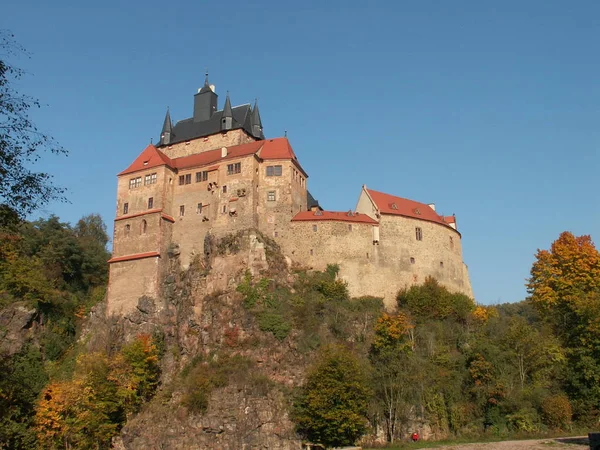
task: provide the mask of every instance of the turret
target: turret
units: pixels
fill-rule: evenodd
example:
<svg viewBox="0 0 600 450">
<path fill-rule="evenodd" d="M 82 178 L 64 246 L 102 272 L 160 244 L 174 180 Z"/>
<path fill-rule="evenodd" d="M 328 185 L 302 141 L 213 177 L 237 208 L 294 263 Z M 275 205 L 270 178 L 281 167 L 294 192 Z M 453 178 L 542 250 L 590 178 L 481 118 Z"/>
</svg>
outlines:
<svg viewBox="0 0 600 450">
<path fill-rule="evenodd" d="M 233 118 L 231 104 L 229 95 L 228 91 L 227 94 L 221 120 L 221 131 L 231 130 L 233 123 L 232 125 Z"/>
<path fill-rule="evenodd" d="M 262 139 L 264 138 L 263 132 L 263 128 L 258 107 L 257 99 L 255 100 L 255 104 L 251 114 L 252 135 L 257 138 Z"/>
<path fill-rule="evenodd" d="M 200 122 L 209 120 L 217 109 L 217 95 L 213 90 L 214 87 L 211 87 L 208 80 L 208 73 L 206 73 L 205 82 L 203 86 L 194 97 L 194 107 L 193 122 Z"/>
<path fill-rule="evenodd" d="M 172 124 L 168 107 L 167 110 L 160 137 L 160 145 L 167 145 L 171 143 L 173 135 L 172 130 Z"/>
</svg>

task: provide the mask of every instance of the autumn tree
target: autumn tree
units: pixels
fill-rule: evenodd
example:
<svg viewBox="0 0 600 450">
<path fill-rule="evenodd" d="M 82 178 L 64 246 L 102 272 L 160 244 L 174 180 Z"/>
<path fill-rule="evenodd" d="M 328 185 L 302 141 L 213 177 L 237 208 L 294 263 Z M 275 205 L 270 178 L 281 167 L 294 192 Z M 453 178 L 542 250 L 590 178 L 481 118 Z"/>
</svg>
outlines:
<svg viewBox="0 0 600 450">
<path fill-rule="evenodd" d="M 544 319 L 549 322 L 567 350 L 568 363 L 566 367 L 566 389 L 573 400 L 580 420 L 596 420 L 600 406 L 600 255 L 589 236 L 575 236 L 569 232 L 563 232 L 548 250 L 538 250 L 527 286 L 530 296 L 530 300 L 537 308 Z"/>
<path fill-rule="evenodd" d="M 415 342 L 414 326 L 406 314 L 401 312 L 394 315 L 385 313 L 380 316 L 375 326 L 373 343 L 370 352 L 370 361 L 374 368 L 373 379 L 373 391 L 375 403 L 382 417 L 388 442 L 392 442 L 400 436 L 401 425 L 408 422 L 415 405 L 419 403 L 419 385 L 422 380 L 419 362 L 413 353 Z"/>
<path fill-rule="evenodd" d="M 350 351 L 340 346 L 329 346 L 322 350 L 315 365 L 308 372 L 306 381 L 294 403 L 293 419 L 296 423 L 298 432 L 311 442 L 321 444 L 329 448 L 354 444 L 357 439 L 365 433 L 367 424 L 367 412 L 370 393 L 368 387 L 367 377 L 360 363 Z"/>
<path fill-rule="evenodd" d="M 6 58 L 25 55 L 24 49 L 14 40 L 14 36 L 6 30 L 0 30 L 0 225 L 13 221 L 17 217 L 23 217 L 37 208 L 55 199 L 64 200 L 64 190 L 52 184 L 52 177 L 48 173 L 31 170 L 31 165 L 38 161 L 42 153 L 66 154 L 66 150 L 55 142 L 52 138 L 38 129 L 29 116 L 29 110 L 42 106 L 38 100 L 19 93 L 13 86 L 24 75 L 24 71 L 11 64 Z"/>
</svg>

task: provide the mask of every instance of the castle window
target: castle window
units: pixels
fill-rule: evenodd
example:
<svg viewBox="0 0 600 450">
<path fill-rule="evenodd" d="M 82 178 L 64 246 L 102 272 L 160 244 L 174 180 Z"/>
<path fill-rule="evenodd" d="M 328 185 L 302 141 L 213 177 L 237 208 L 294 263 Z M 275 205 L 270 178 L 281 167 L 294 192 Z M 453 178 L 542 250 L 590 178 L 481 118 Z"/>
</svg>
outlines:
<svg viewBox="0 0 600 450">
<path fill-rule="evenodd" d="M 229 175 L 241 173 L 241 163 L 235 163 L 233 164 L 228 164 L 227 167 L 227 175 Z"/>
<path fill-rule="evenodd" d="M 126 224 L 124 230 L 125 232 L 125 236 L 128 236 L 130 232 L 131 227 L 130 224 Z"/>
<path fill-rule="evenodd" d="M 157 175 L 158 174 L 155 173 L 151 174 L 145 175 L 144 180 L 144 185 L 146 185 L 155 184 L 157 180 Z"/>
<path fill-rule="evenodd" d="M 423 237 L 422 230 L 420 227 L 416 227 L 415 229 L 416 235 L 416 240 L 421 241 Z"/>
<path fill-rule="evenodd" d="M 222 187 L 222 193 L 225 193 L 223 194 L 227 193 L 227 187 L 228 186 L 224 185 Z"/>
<path fill-rule="evenodd" d="M 266 169 L 266 176 L 281 176 L 282 174 L 282 166 L 280 165 L 277 165 L 273 166 L 267 166 Z"/>
<path fill-rule="evenodd" d="M 127 202 L 125 204 L 124 202 L 123 209 L 123 214 L 128 214 L 129 209 L 128 206 L 129 206 Z"/>
<path fill-rule="evenodd" d="M 179 185 L 184 185 L 185 183 L 185 177 L 184 175 L 180 175 L 179 178 Z"/>
<path fill-rule="evenodd" d="M 153 207 L 153 197 L 149 197 L 151 198 L 148 198 L 148 209 L 152 209 Z"/>
<path fill-rule="evenodd" d="M 410 257 L 410 262 L 411 264 L 415 264 L 415 259 L 414 257 Z"/>
<path fill-rule="evenodd" d="M 141 186 L 142 181 L 141 177 L 138 177 L 130 179 L 129 184 L 129 188 L 131 189 L 136 188 Z"/>
<path fill-rule="evenodd" d="M 146 220 L 142 220 L 141 227 L 141 234 L 146 234 L 147 230 L 147 224 Z"/>
<path fill-rule="evenodd" d="M 453 238 L 451 235 L 449 238 L 450 249 L 453 250 L 454 248 L 454 243 Z"/>
<path fill-rule="evenodd" d="M 227 206 L 226 204 L 222 206 L 222 213 L 227 213 Z"/>
<path fill-rule="evenodd" d="M 348 224 L 348 230 L 351 231 L 352 231 L 352 224 Z"/>
<path fill-rule="evenodd" d="M 314 252 L 313 253 L 313 249 L 310 249 L 310 255 L 312 256 Z"/>
<path fill-rule="evenodd" d="M 184 205 L 180 205 L 179 210 L 179 216 L 182 217 L 185 215 L 185 207 Z"/>
<path fill-rule="evenodd" d="M 443 261 L 440 261 L 440 268 L 443 268 L 444 266 L 444 265 Z"/>
<path fill-rule="evenodd" d="M 203 171 L 201 172 L 196 172 L 196 182 L 200 182 L 207 181 L 208 179 L 208 171 Z"/>
<path fill-rule="evenodd" d="M 196 214 L 197 212 L 197 214 L 201 214 L 202 212 L 203 207 L 202 203 L 198 203 L 197 206 Z"/>
<path fill-rule="evenodd" d="M 191 174 L 186 174 L 185 177 L 185 184 L 188 185 L 186 184 L 191 184 Z"/>
<path fill-rule="evenodd" d="M 267 196 L 267 201 L 276 201 L 276 192 L 274 191 L 268 191 Z"/>
<path fill-rule="evenodd" d="M 315 223 L 312 227 L 313 232 L 317 232 L 318 228 L 318 227 Z"/>
</svg>

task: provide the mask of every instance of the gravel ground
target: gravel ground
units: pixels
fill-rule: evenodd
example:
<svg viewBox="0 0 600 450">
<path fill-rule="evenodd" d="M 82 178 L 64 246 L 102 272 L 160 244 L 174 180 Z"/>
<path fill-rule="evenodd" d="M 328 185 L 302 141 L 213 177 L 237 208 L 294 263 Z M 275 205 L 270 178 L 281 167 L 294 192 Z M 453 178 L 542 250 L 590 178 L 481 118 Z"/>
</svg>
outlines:
<svg viewBox="0 0 600 450">
<path fill-rule="evenodd" d="M 589 449 L 588 439 L 587 436 L 575 437 L 531 440 L 509 441 L 485 443 L 463 444 L 453 445 L 441 447 L 431 447 L 431 449 L 456 450 L 547 450 L 585 450 Z"/>
</svg>

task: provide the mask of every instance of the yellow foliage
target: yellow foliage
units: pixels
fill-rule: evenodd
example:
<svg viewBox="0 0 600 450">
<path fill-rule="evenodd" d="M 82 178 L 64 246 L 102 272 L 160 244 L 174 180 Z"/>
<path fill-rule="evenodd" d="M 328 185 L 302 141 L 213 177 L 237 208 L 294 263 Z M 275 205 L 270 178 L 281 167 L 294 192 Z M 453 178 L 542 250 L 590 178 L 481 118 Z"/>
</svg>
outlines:
<svg viewBox="0 0 600 450">
<path fill-rule="evenodd" d="M 477 305 L 471 314 L 473 319 L 477 322 L 484 324 L 491 318 L 498 317 L 498 312 L 496 308 L 492 306 L 487 306 Z"/>
<path fill-rule="evenodd" d="M 589 235 L 576 237 L 571 232 L 563 232 L 551 246 L 550 250 L 538 250 L 535 261 L 531 270 L 531 276 L 526 287 L 531 294 L 531 299 L 535 305 L 542 309 L 547 309 L 560 303 L 570 304 L 578 299 L 582 293 L 590 292 L 600 288 L 600 254 L 594 245 Z"/>
<path fill-rule="evenodd" d="M 391 315 L 384 313 L 377 321 L 375 328 L 375 336 L 373 345 L 375 349 L 381 349 L 389 346 L 400 345 L 408 348 L 412 348 L 412 344 L 406 343 L 405 339 L 412 336 L 414 326 L 406 315 L 402 313 Z"/>
</svg>

